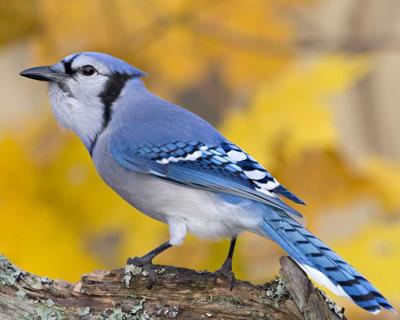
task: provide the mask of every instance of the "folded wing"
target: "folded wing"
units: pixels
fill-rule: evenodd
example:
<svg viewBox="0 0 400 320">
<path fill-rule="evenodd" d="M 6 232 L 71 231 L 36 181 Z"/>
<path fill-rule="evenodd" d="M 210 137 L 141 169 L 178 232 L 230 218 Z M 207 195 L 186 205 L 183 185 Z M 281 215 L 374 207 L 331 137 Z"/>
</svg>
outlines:
<svg viewBox="0 0 400 320">
<path fill-rule="evenodd" d="M 254 159 L 235 145 L 227 141 L 223 142 L 218 145 L 209 145 L 196 141 L 172 141 L 157 145 L 149 143 L 140 145 L 127 143 L 120 143 L 121 140 L 116 137 L 111 137 L 110 150 L 115 160 L 121 165 L 127 169 L 156 176 L 176 183 L 217 192 L 222 192 L 239 196 L 261 202 L 299 217 L 302 217 L 296 210 L 290 207 L 278 197 L 282 195 L 298 203 L 304 204 L 304 202 L 285 188 L 266 170 Z"/>
</svg>

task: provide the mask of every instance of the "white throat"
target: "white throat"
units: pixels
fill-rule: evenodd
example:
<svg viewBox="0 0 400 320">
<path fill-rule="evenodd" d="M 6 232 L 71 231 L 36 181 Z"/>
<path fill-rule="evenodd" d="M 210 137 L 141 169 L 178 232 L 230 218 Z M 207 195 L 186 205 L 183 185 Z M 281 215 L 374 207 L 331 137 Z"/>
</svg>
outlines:
<svg viewBox="0 0 400 320">
<path fill-rule="evenodd" d="M 75 132 L 80 138 L 88 150 L 90 151 L 92 144 L 96 139 L 98 135 L 103 129 L 103 105 L 100 98 L 91 99 L 90 101 L 87 100 L 83 103 L 66 92 L 60 89 L 56 83 L 52 83 L 50 86 L 49 95 L 53 111 L 59 123 L 66 128 Z"/>
</svg>

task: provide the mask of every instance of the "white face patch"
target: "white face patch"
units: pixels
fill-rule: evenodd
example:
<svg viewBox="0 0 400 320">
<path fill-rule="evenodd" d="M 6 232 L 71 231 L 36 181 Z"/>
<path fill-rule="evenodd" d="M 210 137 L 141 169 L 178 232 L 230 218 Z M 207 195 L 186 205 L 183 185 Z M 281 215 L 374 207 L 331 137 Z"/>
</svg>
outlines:
<svg viewBox="0 0 400 320">
<path fill-rule="evenodd" d="M 71 65 L 71 68 L 74 72 L 72 76 L 65 82 L 65 85 L 69 90 L 73 97 L 80 101 L 83 104 L 87 105 L 92 103 L 93 99 L 100 100 L 99 96 L 104 89 L 108 79 L 108 76 L 110 73 L 109 69 L 105 66 L 101 64 L 91 57 L 80 55 L 74 59 Z M 93 66 L 95 70 L 94 74 L 88 76 L 83 74 L 81 71 L 84 66 Z"/>
<path fill-rule="evenodd" d="M 88 149 L 98 133 L 102 130 L 103 116 L 103 105 L 99 99 L 95 99 L 89 104 L 83 103 L 79 100 L 71 96 L 58 87 L 57 83 L 52 83 L 50 86 L 49 95 L 53 111 L 57 120 L 62 126 L 75 132 L 81 139 Z"/>
<path fill-rule="evenodd" d="M 81 139 L 88 149 L 91 144 L 102 129 L 104 120 L 103 118 L 104 110 L 104 105 L 99 96 L 103 91 L 108 80 L 109 69 L 91 57 L 83 55 L 78 55 L 72 62 L 71 67 L 72 75 L 63 82 L 59 84 L 54 82 L 50 84 L 49 96 L 54 114 L 61 125 L 75 132 Z M 78 69 L 87 65 L 92 65 L 97 71 L 92 75 L 86 76 Z M 62 62 L 54 66 L 54 69 L 64 71 L 64 63 Z"/>
</svg>

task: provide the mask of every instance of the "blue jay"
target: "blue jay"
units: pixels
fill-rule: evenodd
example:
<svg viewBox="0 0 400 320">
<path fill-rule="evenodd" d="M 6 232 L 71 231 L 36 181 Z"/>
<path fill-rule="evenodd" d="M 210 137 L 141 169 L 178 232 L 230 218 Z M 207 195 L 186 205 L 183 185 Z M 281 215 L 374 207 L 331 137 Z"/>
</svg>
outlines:
<svg viewBox="0 0 400 320">
<path fill-rule="evenodd" d="M 70 55 L 57 64 L 23 70 L 20 75 L 33 79 L 49 82 L 49 95 L 55 116 L 60 123 L 73 131 L 79 136 L 92 158 L 98 172 L 105 182 L 130 204 L 149 216 L 169 225 L 170 239 L 141 258 L 128 259 L 128 262 L 143 266 L 151 264 L 154 257 L 171 247 L 182 243 L 188 231 L 204 239 L 227 237 L 231 239 L 229 254 L 219 272 L 232 280 L 232 258 L 237 236 L 246 230 L 272 240 L 279 244 L 300 267 L 310 276 L 327 287 L 336 294 L 344 296 L 369 312 L 377 313 L 382 309 L 394 310 L 387 300 L 358 272 L 303 226 L 300 213 L 281 200 L 281 196 L 300 204 L 305 203 L 278 182 L 267 170 L 246 152 L 223 136 L 202 118 L 178 106 L 159 98 L 147 90 L 142 80 L 145 73 L 121 60 L 103 53 L 83 52 Z"/>
</svg>

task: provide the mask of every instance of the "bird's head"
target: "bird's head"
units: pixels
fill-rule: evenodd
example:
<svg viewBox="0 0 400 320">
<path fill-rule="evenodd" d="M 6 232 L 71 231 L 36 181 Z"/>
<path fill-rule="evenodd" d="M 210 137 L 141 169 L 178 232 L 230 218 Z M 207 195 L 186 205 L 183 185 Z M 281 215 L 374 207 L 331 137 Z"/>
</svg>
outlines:
<svg viewBox="0 0 400 320">
<path fill-rule="evenodd" d="M 37 67 L 24 70 L 19 74 L 25 77 L 50 83 L 49 95 L 52 107 L 58 121 L 65 127 L 74 131 L 81 139 L 90 151 L 99 134 L 106 128 L 111 118 L 115 101 L 119 98 L 126 83 L 130 80 L 144 76 L 143 72 L 123 61 L 107 54 L 94 52 L 83 52 L 67 56 L 59 63 L 49 66 Z"/>
</svg>

